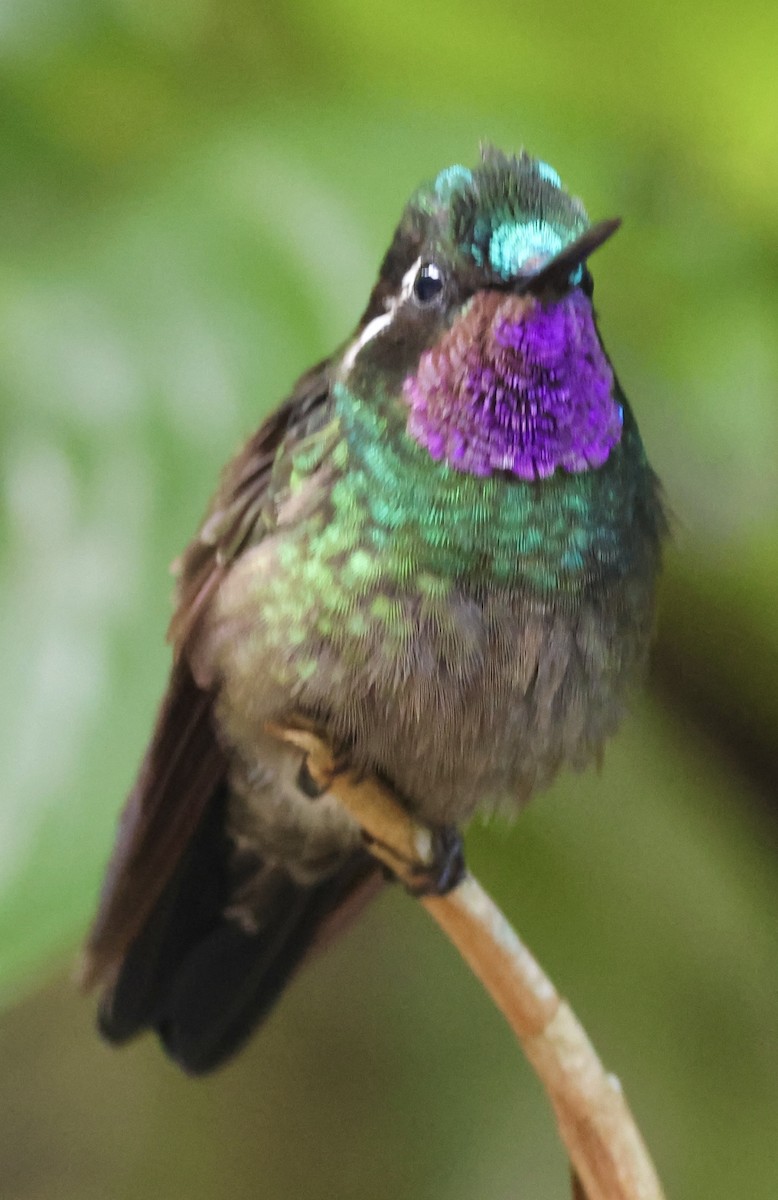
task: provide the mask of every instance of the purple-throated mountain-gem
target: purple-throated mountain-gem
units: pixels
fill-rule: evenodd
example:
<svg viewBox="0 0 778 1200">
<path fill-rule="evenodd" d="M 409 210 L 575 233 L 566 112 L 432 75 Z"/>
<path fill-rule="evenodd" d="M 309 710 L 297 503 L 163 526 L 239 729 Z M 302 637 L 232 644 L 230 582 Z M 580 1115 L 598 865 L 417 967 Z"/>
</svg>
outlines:
<svg viewBox="0 0 778 1200">
<path fill-rule="evenodd" d="M 382 877 L 352 820 L 329 795 L 313 796 L 299 752 L 267 733 L 268 722 L 311 720 L 355 769 L 378 773 L 451 852 L 457 827 L 477 810 L 515 810 L 567 763 L 579 768 L 595 757 L 620 720 L 628 691 L 646 663 L 664 519 L 658 483 L 596 328 L 587 258 L 618 226 L 617 220 L 591 225 L 581 204 L 565 192 L 555 171 L 541 160 L 486 150 L 477 168 L 449 167 L 412 195 L 355 334 L 329 358 L 308 371 L 227 468 L 203 525 L 181 559 L 171 636 L 175 663 L 153 737 L 126 809 L 85 960 L 85 980 L 103 984 L 100 1027 L 114 1043 L 153 1027 L 174 1059 L 191 1072 L 207 1071 L 231 1054 L 258 1024 L 308 950 L 378 888 Z M 456 851 L 441 868 L 440 888 L 457 880 Z"/>
</svg>

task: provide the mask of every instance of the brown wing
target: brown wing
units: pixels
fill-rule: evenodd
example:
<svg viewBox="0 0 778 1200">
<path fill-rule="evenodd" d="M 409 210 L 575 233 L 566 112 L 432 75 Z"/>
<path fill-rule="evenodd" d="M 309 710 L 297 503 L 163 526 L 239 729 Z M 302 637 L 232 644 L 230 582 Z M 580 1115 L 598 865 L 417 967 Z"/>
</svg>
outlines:
<svg viewBox="0 0 778 1200">
<path fill-rule="evenodd" d="M 268 485 L 282 445 L 302 439 L 321 419 L 329 398 L 329 360 L 324 360 L 300 379 L 293 393 L 265 422 L 223 473 L 219 488 L 200 531 L 176 565 L 178 580 L 177 606 L 168 631 L 177 658 L 186 651 L 204 609 L 234 560 L 247 545 L 256 543 L 274 523 L 274 498 Z"/>
<path fill-rule="evenodd" d="M 292 395 L 269 417 L 239 455 L 227 467 L 202 529 L 180 559 L 177 607 L 168 632 L 176 655 L 171 679 L 157 719 L 154 734 L 122 816 L 117 844 L 104 883 L 100 907 L 83 956 L 82 979 L 87 987 L 99 981 L 111 983 L 122 960 L 155 909 L 207 807 L 224 782 L 227 764 L 213 724 L 213 695 L 197 685 L 189 665 L 189 653 L 196 640 L 198 626 L 212 596 L 235 559 L 247 545 L 256 542 L 273 523 L 273 506 L 269 488 L 272 469 L 284 444 L 304 436 L 326 413 L 329 392 L 329 362 L 325 360 L 301 378 Z"/>
</svg>

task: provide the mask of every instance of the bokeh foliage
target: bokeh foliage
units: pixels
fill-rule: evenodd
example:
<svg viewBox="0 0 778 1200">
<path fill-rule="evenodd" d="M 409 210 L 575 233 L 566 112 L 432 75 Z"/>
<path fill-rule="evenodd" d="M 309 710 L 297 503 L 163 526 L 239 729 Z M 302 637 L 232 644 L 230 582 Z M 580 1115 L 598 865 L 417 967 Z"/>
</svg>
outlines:
<svg viewBox="0 0 778 1200">
<path fill-rule="evenodd" d="M 90 914 L 118 809 L 142 750 L 166 671 L 167 564 L 193 530 L 222 462 L 305 367 L 340 341 L 357 318 L 406 193 L 449 161 L 473 161 L 479 137 L 542 154 L 599 217 L 621 213 L 625 229 L 594 264 L 602 329 L 675 513 L 652 686 L 597 775 L 565 779 L 511 827 L 473 829 L 469 856 L 573 1002 L 609 1063 L 620 1071 L 673 1196 L 773 1198 L 778 1190 L 778 960 L 775 798 L 778 769 L 778 98 L 774 67 L 778 10 L 756 3 L 505 5 L 459 1 L 373 6 L 342 0 L 264 8 L 241 0 L 8 0 L 0 14 L 0 412 L 3 502 L 0 525 L 3 796 L 0 802 L 0 992 L 9 1004 L 0 1024 L 0 1193 L 18 1200 L 219 1196 L 380 1197 L 564 1196 L 564 1170 L 542 1096 L 464 968 L 403 896 L 386 896 L 348 940 L 308 970 L 247 1056 L 212 1082 L 181 1081 L 151 1044 L 111 1057 L 95 1043 L 88 1007 L 51 974 L 67 965 Z"/>
</svg>

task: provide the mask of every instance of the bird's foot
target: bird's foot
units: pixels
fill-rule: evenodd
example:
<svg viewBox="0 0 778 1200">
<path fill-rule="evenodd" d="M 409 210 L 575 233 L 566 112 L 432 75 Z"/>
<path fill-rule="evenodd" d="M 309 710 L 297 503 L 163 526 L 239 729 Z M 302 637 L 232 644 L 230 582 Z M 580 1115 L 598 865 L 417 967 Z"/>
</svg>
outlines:
<svg viewBox="0 0 778 1200">
<path fill-rule="evenodd" d="M 416 897 L 443 896 L 455 888 L 465 876 L 466 868 L 462 836 L 454 826 L 447 825 L 423 830 L 429 837 L 428 843 L 417 858 L 399 858 L 396 849 L 363 831 L 363 839 L 368 847 L 380 845 L 388 857 L 389 853 L 397 863 L 386 863 L 390 876 L 399 878 L 409 892 Z"/>
<path fill-rule="evenodd" d="M 299 791 L 309 799 L 314 800 L 318 799 L 326 793 L 328 789 L 328 782 L 320 781 L 314 778 L 310 769 L 307 756 L 302 761 L 296 779 L 296 785 Z"/>
<path fill-rule="evenodd" d="M 266 731 L 297 747 L 303 753 L 296 780 L 301 793 L 314 801 L 329 791 L 339 801 L 361 829 L 365 846 L 414 896 L 443 896 L 455 888 L 465 876 L 466 871 L 461 834 L 451 825 L 427 826 L 412 815 L 412 805 L 404 802 L 391 785 L 377 776 L 366 775 L 354 770 L 344 746 L 335 751 L 310 719 L 296 717 L 293 722 L 283 725 L 268 723 Z"/>
<path fill-rule="evenodd" d="M 350 769 L 347 756 L 343 754 L 332 759 L 327 765 L 317 764 L 314 772 L 311 766 L 311 760 L 307 754 L 302 760 L 296 778 L 296 786 L 305 797 L 311 800 L 319 799 L 330 791 L 334 778 Z"/>
</svg>

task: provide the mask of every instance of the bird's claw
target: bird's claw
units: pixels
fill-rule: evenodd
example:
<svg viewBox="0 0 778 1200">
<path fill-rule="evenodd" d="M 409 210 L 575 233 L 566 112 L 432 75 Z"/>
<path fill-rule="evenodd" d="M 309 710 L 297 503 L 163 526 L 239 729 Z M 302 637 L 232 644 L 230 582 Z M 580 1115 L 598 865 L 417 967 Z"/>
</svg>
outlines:
<svg viewBox="0 0 778 1200">
<path fill-rule="evenodd" d="M 431 852 L 428 862 L 415 864 L 411 867 L 410 876 L 406 881 L 406 886 L 409 892 L 416 897 L 433 896 L 442 896 L 453 890 L 462 880 L 466 871 L 463 841 L 460 833 L 452 824 L 430 829 L 432 841 Z"/>
<path fill-rule="evenodd" d="M 400 858 L 393 848 L 381 842 L 385 866 L 390 878 L 399 878 L 409 893 L 418 898 L 429 896 L 443 896 L 455 888 L 461 881 L 466 871 L 462 838 L 455 826 L 442 826 L 430 829 L 430 849 L 424 860 Z M 363 831 L 363 839 L 368 847 L 380 844 L 377 839 Z M 387 862 L 388 857 L 395 862 Z"/>
</svg>

